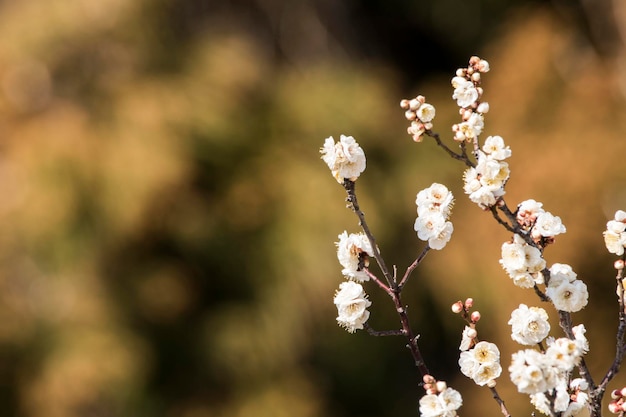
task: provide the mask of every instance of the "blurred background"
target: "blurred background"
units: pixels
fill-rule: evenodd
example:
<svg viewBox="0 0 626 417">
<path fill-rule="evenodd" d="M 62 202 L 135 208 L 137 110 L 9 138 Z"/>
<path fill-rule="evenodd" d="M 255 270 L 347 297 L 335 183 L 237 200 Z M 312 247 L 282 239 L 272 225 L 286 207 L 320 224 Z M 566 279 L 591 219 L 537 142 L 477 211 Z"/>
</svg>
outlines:
<svg viewBox="0 0 626 417">
<path fill-rule="evenodd" d="M 510 355 L 519 348 L 510 341 L 507 320 L 519 302 L 540 305 L 532 293 L 515 288 L 499 266 L 500 246 L 510 236 L 462 194 L 462 165 L 446 157 L 432 142 L 412 143 L 399 101 L 422 93 L 438 109 L 434 128 L 449 140 L 458 115 L 449 81 L 474 53 L 490 61 L 492 71 L 484 77 L 485 98 L 491 105 L 484 134 L 501 134 L 513 150 L 507 200 L 511 206 L 532 197 L 562 219 L 568 230 L 546 253 L 548 263 L 570 263 L 589 287 L 591 304 L 573 320 L 586 323 L 592 350 L 588 360 L 598 381 L 612 361 L 617 312 L 614 291 L 613 257 L 605 250 L 601 233 L 616 209 L 626 209 L 625 6 L 620 0 L 577 1 L 467 0 L 410 1 L 254 0 L 5 0 L 0 2 L 0 381 L 0 415 L 26 417 L 382 417 L 418 415 L 419 377 L 402 339 L 350 335 L 336 325 L 332 297 L 342 278 L 333 243 L 342 231 L 358 232 L 357 219 L 345 208 L 344 193 L 318 155 L 325 137 L 353 134 L 368 155 L 368 168 L 357 184 L 360 201 L 388 264 L 403 271 L 424 247 L 413 230 L 416 192 L 436 181 L 447 184 L 456 194 L 453 240 L 444 251 L 430 253 L 405 290 L 405 300 L 432 373 L 462 392 L 465 403 L 460 415 L 500 415 L 487 390 L 476 387 L 456 369 L 462 322 L 448 306 L 471 295 L 482 314 L 480 337 L 500 344 L 505 370 L 498 386 L 515 416 L 531 414 L 527 396 L 517 395 L 505 372 Z M 370 284 L 365 285 L 373 303 L 371 325 L 380 330 L 398 328 L 392 305 Z M 619 373 L 611 388 L 625 386 L 626 377 Z M 555 320 L 552 335 L 561 336 Z"/>
</svg>

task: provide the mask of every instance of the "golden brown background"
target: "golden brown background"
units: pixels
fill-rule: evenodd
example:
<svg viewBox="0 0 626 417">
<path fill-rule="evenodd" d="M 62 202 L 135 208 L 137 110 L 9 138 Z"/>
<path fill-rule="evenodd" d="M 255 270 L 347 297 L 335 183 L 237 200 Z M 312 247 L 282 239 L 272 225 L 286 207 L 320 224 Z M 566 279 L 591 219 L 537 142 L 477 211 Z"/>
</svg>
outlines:
<svg viewBox="0 0 626 417">
<path fill-rule="evenodd" d="M 485 99 L 491 103 L 485 134 L 501 134 L 513 150 L 507 198 L 511 205 L 532 197 L 562 219 L 568 230 L 546 254 L 548 263 L 570 263 L 589 286 L 591 302 L 574 320 L 586 322 L 592 349 L 588 359 L 598 379 L 611 362 L 616 314 L 611 255 L 604 249 L 601 232 L 616 208 L 626 209 L 625 12 L 621 1 L 345 1 L 4 0 L 0 4 L 0 394 L 0 415 L 34 417 L 386 417 L 417 414 L 418 376 L 401 339 L 350 335 L 336 326 L 332 294 L 342 279 L 332 243 L 343 230 L 358 231 L 356 219 L 345 207 L 343 191 L 320 160 L 318 150 L 327 135 L 353 134 L 368 155 L 368 167 L 357 186 L 361 202 L 388 263 L 403 270 L 423 247 L 413 231 L 415 193 L 435 181 L 447 184 L 456 194 L 454 239 L 444 251 L 431 253 L 407 286 L 405 299 L 432 372 L 462 392 L 465 402 L 460 415 L 499 415 L 488 391 L 474 386 L 457 371 L 457 348 L 463 323 L 448 310 L 452 301 L 472 295 L 483 316 L 479 337 L 500 343 L 505 370 L 514 347 L 505 322 L 519 302 L 539 304 L 533 294 L 514 287 L 498 265 L 499 247 L 509 235 L 462 195 L 462 167 L 430 143 L 412 143 L 398 101 L 422 92 L 438 110 L 434 128 L 449 139 L 457 115 L 449 79 L 475 53 L 490 61 L 492 71 L 484 77 Z M 373 305 L 371 323 L 380 330 L 397 327 L 392 306 L 368 284 Z M 506 369 L 498 386 L 515 415 L 530 415 L 527 397 L 515 394 Z M 612 387 L 626 385 L 620 373 Z"/>
</svg>

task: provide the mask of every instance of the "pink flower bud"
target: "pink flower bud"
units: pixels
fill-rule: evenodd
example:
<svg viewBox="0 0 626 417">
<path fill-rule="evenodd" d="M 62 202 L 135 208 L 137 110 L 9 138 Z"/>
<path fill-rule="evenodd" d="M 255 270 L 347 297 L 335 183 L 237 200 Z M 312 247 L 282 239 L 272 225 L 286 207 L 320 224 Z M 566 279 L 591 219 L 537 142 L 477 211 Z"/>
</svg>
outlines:
<svg viewBox="0 0 626 417">
<path fill-rule="evenodd" d="M 477 311 L 475 311 L 471 313 L 470 318 L 473 323 L 475 323 L 479 321 L 481 317 L 481 314 Z"/>
<path fill-rule="evenodd" d="M 431 375 L 427 374 L 423 376 L 423 382 L 426 384 L 432 384 L 436 382 L 435 378 Z"/>
<path fill-rule="evenodd" d="M 410 110 L 415 111 L 420 107 L 422 103 L 420 103 L 418 99 L 413 99 L 409 101 L 409 106 Z"/>
<path fill-rule="evenodd" d="M 494 388 L 496 385 L 496 380 L 494 379 L 487 381 L 487 386 L 490 388 Z"/>
<path fill-rule="evenodd" d="M 623 407 L 619 404 L 615 402 L 611 402 L 608 406 L 610 412 L 617 414 L 622 411 L 623 411 Z"/>
<path fill-rule="evenodd" d="M 621 270 L 624 269 L 624 261 L 621 259 L 617 260 L 616 260 L 614 264 L 614 268 L 617 270 Z"/>
<path fill-rule="evenodd" d="M 469 309 L 473 307 L 473 302 L 474 302 L 473 298 L 467 298 L 464 304 L 466 309 Z"/>
<path fill-rule="evenodd" d="M 454 313 L 457 314 L 463 311 L 463 303 L 460 301 L 455 302 L 457 303 L 452 304 L 451 308 Z"/>
<path fill-rule="evenodd" d="M 409 101 L 408 99 L 402 99 L 400 103 L 400 106 L 401 108 L 406 110 L 409 109 L 410 106 Z"/>
<path fill-rule="evenodd" d="M 411 110 L 407 110 L 405 113 L 405 118 L 410 121 L 411 121 L 415 120 L 417 116 L 415 112 Z"/>
<path fill-rule="evenodd" d="M 616 389 L 611 392 L 611 398 L 614 399 L 618 399 L 622 397 L 621 392 L 621 391 Z"/>
</svg>

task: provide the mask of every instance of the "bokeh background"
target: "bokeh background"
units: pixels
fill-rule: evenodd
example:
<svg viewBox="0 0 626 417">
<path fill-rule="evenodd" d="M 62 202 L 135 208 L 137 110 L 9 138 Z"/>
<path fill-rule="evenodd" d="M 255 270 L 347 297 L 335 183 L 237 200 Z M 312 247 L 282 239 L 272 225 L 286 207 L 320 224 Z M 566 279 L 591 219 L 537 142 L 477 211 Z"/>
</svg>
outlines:
<svg viewBox="0 0 626 417">
<path fill-rule="evenodd" d="M 3 0 L 0 7 L 0 416 L 34 417 L 386 417 L 418 414 L 419 378 L 401 339 L 350 335 L 336 325 L 332 295 L 342 279 L 333 243 L 341 231 L 358 232 L 356 218 L 345 208 L 344 195 L 317 153 L 326 136 L 354 135 L 368 154 L 368 168 L 358 183 L 359 197 L 387 262 L 404 269 L 423 248 L 412 229 L 417 191 L 436 181 L 447 184 L 456 194 L 454 239 L 444 251 L 429 254 L 406 289 L 405 299 L 432 372 L 464 393 L 463 415 L 500 415 L 487 390 L 474 386 L 457 371 L 457 348 L 463 323 L 448 310 L 452 302 L 472 296 L 481 312 L 480 337 L 500 344 L 504 368 L 514 350 L 506 323 L 519 302 L 539 305 L 534 295 L 514 287 L 498 265 L 500 244 L 510 236 L 462 195 L 462 167 L 428 141 L 415 145 L 407 134 L 399 99 L 424 94 L 438 109 L 435 127 L 447 139 L 458 116 L 448 80 L 475 53 L 490 61 L 492 70 L 484 79 L 485 97 L 492 109 L 486 120 L 486 134 L 501 134 L 513 150 L 507 198 L 512 206 L 529 197 L 543 202 L 546 209 L 561 216 L 568 230 L 546 254 L 548 262 L 570 263 L 590 287 L 591 304 L 573 319 L 586 323 L 592 348 L 588 360 L 598 380 L 612 360 L 616 322 L 613 258 L 604 248 L 601 232 L 616 208 L 626 209 L 625 7 L 620 0 L 577 1 L 467 0 L 410 1 L 254 0 Z M 392 306 L 372 285 L 366 286 L 373 303 L 371 324 L 380 330 L 398 327 Z M 516 395 L 505 370 L 498 388 L 516 416 L 531 414 L 526 396 Z M 611 387 L 625 386 L 626 378 L 620 373 Z"/>
</svg>

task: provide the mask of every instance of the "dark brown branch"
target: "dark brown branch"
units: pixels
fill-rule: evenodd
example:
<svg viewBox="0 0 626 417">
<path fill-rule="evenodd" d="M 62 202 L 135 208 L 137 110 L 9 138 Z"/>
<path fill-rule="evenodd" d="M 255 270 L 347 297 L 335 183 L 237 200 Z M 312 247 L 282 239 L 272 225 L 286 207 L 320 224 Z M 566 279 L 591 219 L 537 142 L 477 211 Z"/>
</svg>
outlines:
<svg viewBox="0 0 626 417">
<path fill-rule="evenodd" d="M 428 244 L 427 244 L 420 255 L 418 257 L 407 269 L 399 284 L 398 285 L 398 290 L 402 290 L 402 289 L 408 280 L 410 276 L 410 275 L 417 267 L 425 257 L 428 252 L 429 252 L 430 248 Z"/>
</svg>

